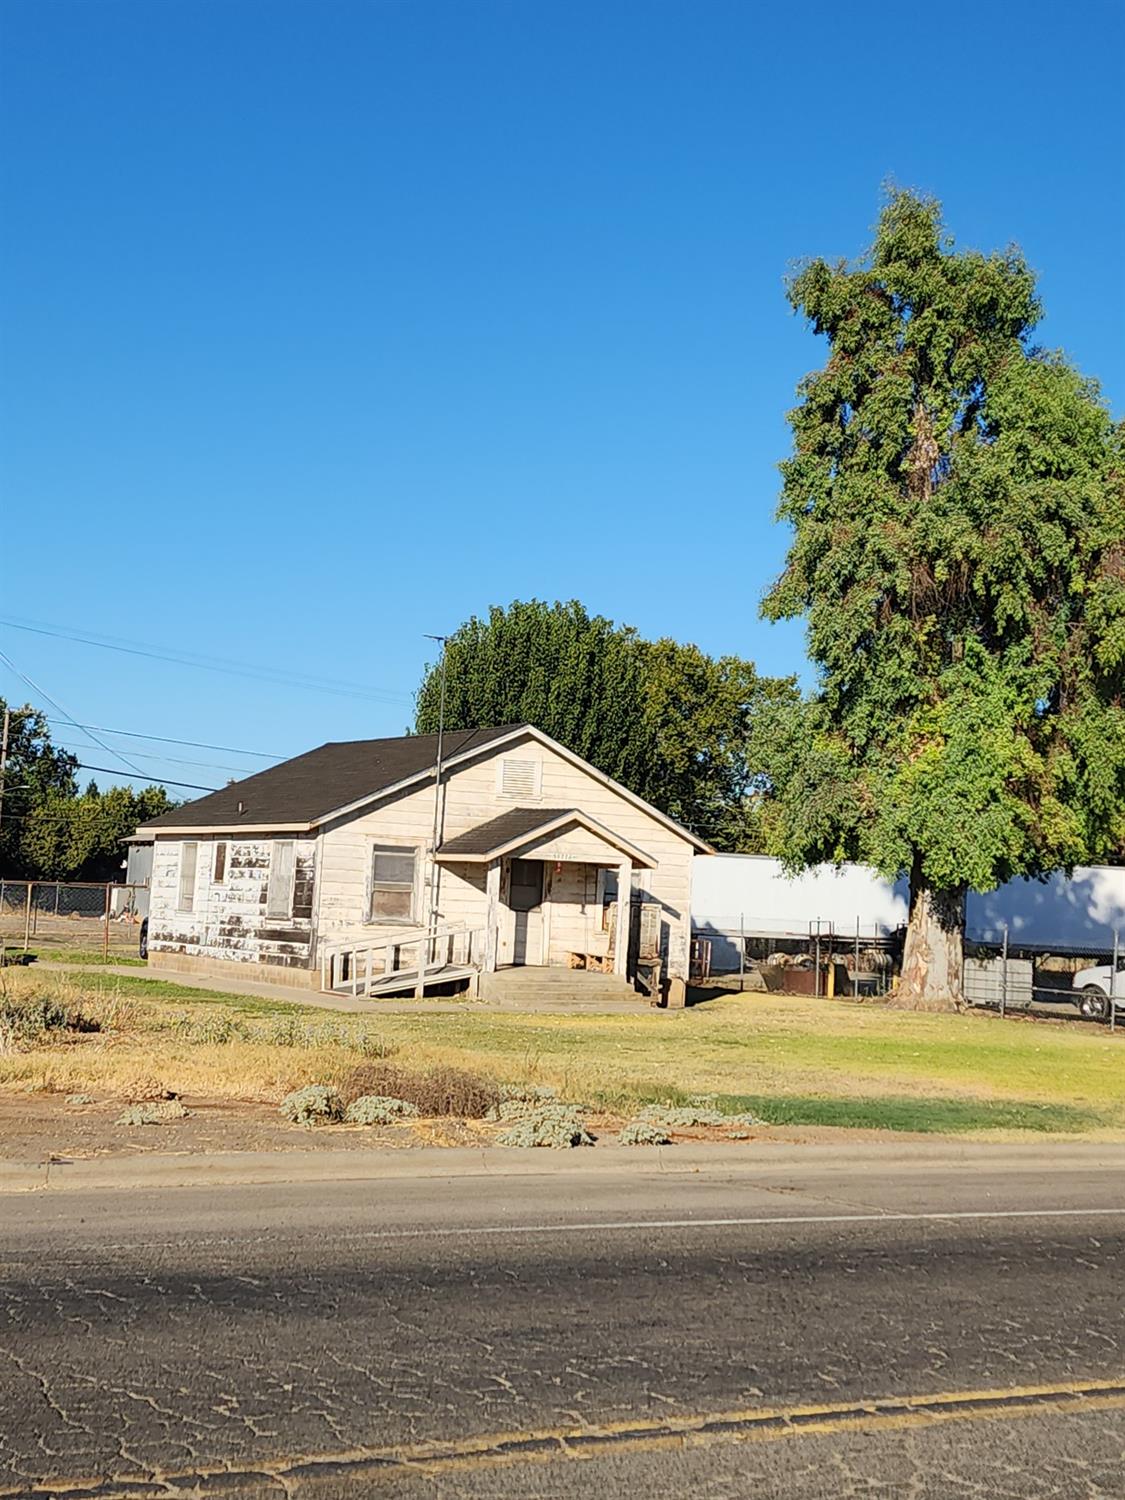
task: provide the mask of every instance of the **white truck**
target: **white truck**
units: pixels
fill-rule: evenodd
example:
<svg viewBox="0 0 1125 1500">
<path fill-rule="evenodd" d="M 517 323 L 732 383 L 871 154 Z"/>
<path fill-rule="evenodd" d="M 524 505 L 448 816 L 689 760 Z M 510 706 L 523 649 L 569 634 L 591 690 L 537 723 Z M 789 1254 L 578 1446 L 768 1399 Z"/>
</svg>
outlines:
<svg viewBox="0 0 1125 1500">
<path fill-rule="evenodd" d="M 1112 963 L 1090 967 L 1076 972 L 1072 981 L 1072 989 L 1075 993 L 1078 1009 L 1084 1018 L 1099 1021 L 1107 1019 L 1110 1013 L 1111 994 L 1116 1011 L 1125 1011 L 1125 959 L 1118 959 L 1118 973 L 1114 976 Z"/>
</svg>

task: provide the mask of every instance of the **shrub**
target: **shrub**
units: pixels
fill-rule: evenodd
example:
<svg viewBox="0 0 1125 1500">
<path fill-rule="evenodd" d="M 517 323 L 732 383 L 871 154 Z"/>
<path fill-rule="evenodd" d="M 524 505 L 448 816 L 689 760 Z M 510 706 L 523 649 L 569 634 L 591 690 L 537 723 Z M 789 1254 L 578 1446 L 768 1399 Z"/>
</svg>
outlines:
<svg viewBox="0 0 1125 1500">
<path fill-rule="evenodd" d="M 47 1037 L 62 1032 L 88 1033 L 101 1030 L 98 1021 L 48 995 L 38 994 L 23 997 L 5 993 L 0 999 L 0 1050 L 14 1050 L 20 1046 L 31 1046 Z"/>
<path fill-rule="evenodd" d="M 173 1024 L 173 1030 L 177 1039 L 193 1044 L 208 1045 L 220 1045 L 246 1039 L 249 1034 L 246 1024 L 237 1018 L 220 1014 L 212 1014 L 197 1020 L 189 1016 L 179 1016 Z"/>
<path fill-rule="evenodd" d="M 594 1144 L 594 1137 L 586 1130 L 576 1106 L 559 1103 L 551 1103 L 542 1105 L 512 1122 L 497 1138 L 499 1144 L 512 1147 L 544 1147 L 559 1149 Z"/>
<path fill-rule="evenodd" d="M 341 1121 L 344 1112 L 342 1100 L 336 1092 L 324 1085 L 314 1084 L 294 1091 L 284 1098 L 279 1107 L 279 1112 L 293 1123 L 310 1127 L 318 1123 Z"/>
<path fill-rule="evenodd" d="M 484 1118 L 498 1100 L 499 1092 L 494 1081 L 470 1070 L 444 1066 L 431 1069 L 417 1075 L 416 1092 L 411 1096 L 418 1105 L 420 1113 L 467 1118 Z"/>
<path fill-rule="evenodd" d="M 341 1094 L 347 1103 L 371 1094 L 401 1099 L 414 1105 L 421 1116 L 454 1116 L 462 1118 L 484 1118 L 499 1102 L 499 1090 L 493 1081 L 472 1071 L 450 1067 L 438 1067 L 421 1071 L 409 1071 L 390 1063 L 374 1062 L 361 1064 L 351 1069 L 342 1081 Z"/>
<path fill-rule="evenodd" d="M 666 1106 L 652 1105 L 643 1109 L 637 1117 L 638 1121 L 668 1129 L 681 1129 L 701 1126 L 722 1127 L 742 1127 L 755 1126 L 761 1123 L 753 1116 L 747 1113 L 725 1114 L 714 1107 L 714 1098 L 699 1097 L 684 1105 Z"/>
<path fill-rule="evenodd" d="M 179 1100 L 167 1100 L 129 1105 L 118 1118 L 116 1124 L 124 1126 L 138 1126 L 159 1124 L 186 1117 L 189 1112 Z"/>
<path fill-rule="evenodd" d="M 347 1123 L 366 1125 L 381 1125 L 416 1117 L 419 1112 L 415 1105 L 402 1099 L 380 1095 L 366 1095 L 354 1100 L 347 1107 L 344 1118 Z"/>
<path fill-rule="evenodd" d="M 500 1090 L 501 1100 L 505 1102 L 527 1102 L 542 1105 L 558 1101 L 558 1091 L 553 1086 L 523 1083 L 503 1085 Z"/>
<path fill-rule="evenodd" d="M 665 1129 L 645 1119 L 636 1119 L 625 1126 L 618 1135 L 618 1142 L 623 1145 L 666 1145 L 671 1143 L 671 1137 Z"/>
<path fill-rule="evenodd" d="M 514 1122 L 526 1119 L 543 1109 L 560 1103 L 556 1090 L 549 1085 L 504 1085 L 500 1090 L 499 1099 L 486 1116 L 491 1121 Z"/>
<path fill-rule="evenodd" d="M 90 1105 L 96 1102 L 92 1095 L 81 1093 L 77 1093 L 66 1096 L 65 1103 L 69 1106 L 77 1106 Z"/>
<path fill-rule="evenodd" d="M 393 1055 L 395 1048 L 364 1027 L 337 1020 L 310 1022 L 296 1015 L 277 1018 L 246 1033 L 254 1040 L 277 1046 L 310 1049 L 337 1047 L 359 1052 L 365 1056 L 382 1057 Z"/>
</svg>

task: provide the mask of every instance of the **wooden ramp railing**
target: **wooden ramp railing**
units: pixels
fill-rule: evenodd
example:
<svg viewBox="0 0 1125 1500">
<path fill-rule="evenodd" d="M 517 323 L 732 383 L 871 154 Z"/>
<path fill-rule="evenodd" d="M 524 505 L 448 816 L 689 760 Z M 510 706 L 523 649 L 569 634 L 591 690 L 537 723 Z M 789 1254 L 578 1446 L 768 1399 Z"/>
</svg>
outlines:
<svg viewBox="0 0 1125 1500">
<path fill-rule="evenodd" d="M 478 973 L 483 961 L 486 929 L 448 925 L 412 933 L 401 932 L 391 937 L 325 947 L 321 954 L 322 991 L 360 996 L 412 987 L 416 997 L 421 998 L 427 984 L 449 982 Z"/>
</svg>

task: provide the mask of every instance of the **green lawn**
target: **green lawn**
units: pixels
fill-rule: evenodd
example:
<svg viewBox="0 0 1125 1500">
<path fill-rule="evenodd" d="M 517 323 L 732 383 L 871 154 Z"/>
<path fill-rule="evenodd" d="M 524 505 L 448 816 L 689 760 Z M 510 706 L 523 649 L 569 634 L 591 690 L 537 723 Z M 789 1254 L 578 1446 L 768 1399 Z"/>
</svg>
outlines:
<svg viewBox="0 0 1125 1500">
<path fill-rule="evenodd" d="M 106 1082 L 135 1068 L 173 1088 L 251 1098 L 272 1097 L 301 1082 L 330 1081 L 354 1066 L 363 1049 L 348 1039 L 352 1032 L 390 1051 L 401 1066 L 445 1064 L 477 1070 L 503 1082 L 537 1081 L 557 1086 L 566 1097 L 609 1109 L 626 1110 L 638 1103 L 716 1095 L 728 1111 L 747 1110 L 770 1123 L 955 1133 L 993 1131 L 1088 1134 L 1125 1132 L 1125 1038 L 1095 1025 L 1004 1020 L 992 1014 L 940 1015 L 904 1013 L 870 1004 L 757 994 L 723 996 L 685 1011 L 598 1016 L 488 1012 L 469 1005 L 452 1012 L 392 1014 L 375 1002 L 362 1018 L 292 1002 L 241 996 L 154 979 L 89 972 L 64 978 L 72 999 L 123 1005 L 130 1018 L 114 1034 L 36 1057 L 0 1058 L 0 1080 L 24 1087 L 80 1086 L 84 1066 Z M 190 1043 L 169 1024 L 178 1016 L 216 1017 L 218 1012 L 239 1020 L 240 1034 L 227 1041 Z M 275 1046 L 270 1039 L 268 1018 L 296 1016 L 331 1038 L 324 1050 Z M 35 970 L 23 970 L 20 985 L 35 986 Z"/>
<path fill-rule="evenodd" d="M 314 1020 L 317 1015 L 336 1016 L 344 1013 L 287 1001 L 235 994 L 217 989 L 205 989 L 140 975 L 136 977 L 92 972 L 74 976 L 75 982 L 82 990 L 102 995 L 117 994 L 130 998 L 187 1002 L 192 1005 L 219 1006 L 235 1014 L 246 1016 L 276 1016 L 301 1014 Z"/>
<path fill-rule="evenodd" d="M 110 951 L 107 956 L 102 949 L 88 949 L 60 947 L 37 947 L 28 951 L 28 960 L 73 965 L 79 967 L 102 966 L 123 966 L 143 969 L 147 966 L 146 961 L 138 957 L 133 947 L 126 953 Z"/>
</svg>

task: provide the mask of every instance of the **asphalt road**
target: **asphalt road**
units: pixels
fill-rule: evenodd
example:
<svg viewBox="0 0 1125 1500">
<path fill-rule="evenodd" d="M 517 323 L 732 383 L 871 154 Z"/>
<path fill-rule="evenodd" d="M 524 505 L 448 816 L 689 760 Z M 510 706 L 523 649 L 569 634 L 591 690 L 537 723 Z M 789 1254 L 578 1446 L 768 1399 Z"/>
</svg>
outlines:
<svg viewBox="0 0 1125 1500">
<path fill-rule="evenodd" d="M 1125 1186 L 1118 1162 L 1038 1171 L 1006 1164 L 877 1168 L 841 1161 L 765 1172 L 745 1166 L 641 1177 L 625 1168 L 594 1174 L 0 1196 L 0 1494 L 521 1497 L 623 1496 L 764 1497 L 1125 1497 Z"/>
</svg>

